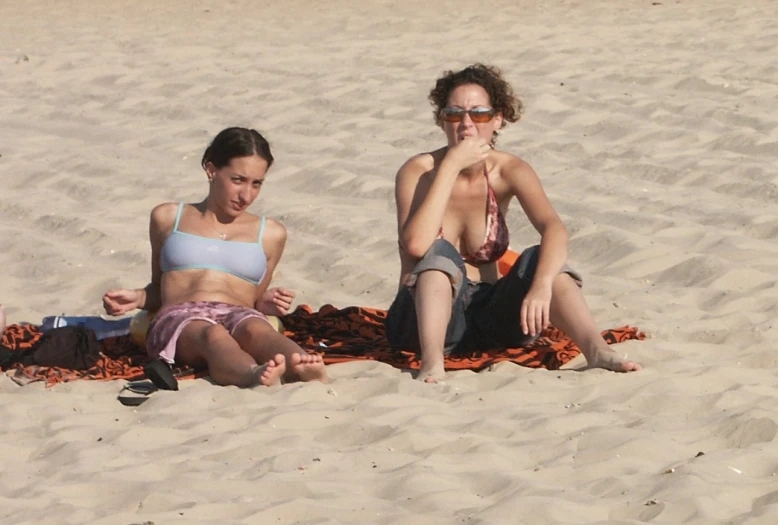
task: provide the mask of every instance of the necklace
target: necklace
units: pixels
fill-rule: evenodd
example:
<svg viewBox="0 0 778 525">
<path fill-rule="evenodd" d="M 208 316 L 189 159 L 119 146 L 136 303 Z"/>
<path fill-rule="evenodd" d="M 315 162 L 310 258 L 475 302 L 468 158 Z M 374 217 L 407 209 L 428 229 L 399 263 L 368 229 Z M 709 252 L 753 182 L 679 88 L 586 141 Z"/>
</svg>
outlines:
<svg viewBox="0 0 778 525">
<path fill-rule="evenodd" d="M 218 235 L 221 240 L 227 240 L 228 235 L 227 234 L 216 229 L 210 220 L 207 220 L 207 221 L 211 229 Z"/>
<path fill-rule="evenodd" d="M 227 234 L 219 231 L 212 227 L 214 230 L 218 235 L 221 240 L 227 240 Z"/>
</svg>

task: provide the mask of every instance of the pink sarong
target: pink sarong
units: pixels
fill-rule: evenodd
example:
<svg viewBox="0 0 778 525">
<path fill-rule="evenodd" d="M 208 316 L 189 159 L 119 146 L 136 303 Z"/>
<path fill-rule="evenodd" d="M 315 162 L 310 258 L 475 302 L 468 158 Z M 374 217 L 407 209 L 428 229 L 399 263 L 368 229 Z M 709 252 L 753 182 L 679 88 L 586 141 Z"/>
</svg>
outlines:
<svg viewBox="0 0 778 525">
<path fill-rule="evenodd" d="M 231 335 L 240 323 L 249 318 L 259 318 L 269 322 L 266 316 L 255 309 L 221 302 L 201 301 L 196 301 L 171 305 L 160 310 L 154 317 L 148 329 L 146 344 L 148 354 L 152 359 L 161 358 L 170 364 L 174 363 L 177 341 L 182 331 L 190 322 L 198 320 L 224 326 Z"/>
</svg>

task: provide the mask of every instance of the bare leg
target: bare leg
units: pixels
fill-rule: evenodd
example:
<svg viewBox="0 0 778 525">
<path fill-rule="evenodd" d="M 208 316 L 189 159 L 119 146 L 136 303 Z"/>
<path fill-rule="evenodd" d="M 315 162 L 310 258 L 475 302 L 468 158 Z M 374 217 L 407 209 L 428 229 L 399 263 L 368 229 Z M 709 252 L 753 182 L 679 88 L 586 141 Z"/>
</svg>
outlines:
<svg viewBox="0 0 778 525">
<path fill-rule="evenodd" d="M 550 311 L 550 320 L 553 325 L 567 334 L 581 349 L 587 360 L 588 368 L 603 368 L 614 371 L 625 372 L 640 370 L 640 365 L 622 357 L 606 343 L 597 329 L 581 290 L 575 282 L 568 274 L 563 273 L 556 277 L 553 283 Z"/>
<path fill-rule="evenodd" d="M 176 361 L 189 366 L 207 366 L 211 378 L 219 385 L 233 385 L 245 388 L 261 385 L 269 386 L 278 384 L 286 369 L 286 358 L 281 353 L 263 361 L 263 365 L 259 365 L 255 359 L 244 351 L 224 327 L 203 321 L 193 321 L 186 326 L 181 333 L 176 346 Z"/>
<path fill-rule="evenodd" d="M 280 333 L 270 323 L 258 318 L 249 318 L 240 323 L 234 331 L 234 338 L 244 351 L 259 363 L 264 362 L 279 354 L 283 356 L 288 366 L 284 375 L 285 381 L 318 381 L 326 383 L 327 379 L 326 369 L 321 356 L 309 354 L 294 342 Z"/>
<path fill-rule="evenodd" d="M 417 379 L 427 382 L 436 383 L 445 377 L 444 357 L 445 339 L 448 324 L 451 316 L 452 304 L 452 288 L 448 275 L 440 271 L 428 270 L 420 274 L 417 279 L 415 293 L 415 304 L 417 316 L 421 354 L 421 366 Z"/>
</svg>

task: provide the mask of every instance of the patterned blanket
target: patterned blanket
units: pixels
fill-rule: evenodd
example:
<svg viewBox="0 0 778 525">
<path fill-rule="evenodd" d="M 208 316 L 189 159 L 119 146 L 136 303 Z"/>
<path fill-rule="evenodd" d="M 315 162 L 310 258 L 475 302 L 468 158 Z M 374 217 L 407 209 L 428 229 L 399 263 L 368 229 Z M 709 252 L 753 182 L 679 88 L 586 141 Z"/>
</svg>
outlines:
<svg viewBox="0 0 778 525">
<path fill-rule="evenodd" d="M 324 305 L 316 312 L 306 305 L 301 305 L 293 312 L 282 318 L 286 335 L 308 351 L 322 355 L 326 364 L 357 360 L 377 360 L 399 368 L 419 369 L 419 356 L 412 352 L 391 350 L 385 338 L 383 322 L 387 314 L 384 310 L 361 307 L 350 307 L 339 309 L 331 305 Z M 145 350 L 137 345 L 127 336 L 102 340 L 102 356 L 96 365 L 85 371 L 35 366 L 23 367 L 19 365 L 7 373 L 20 384 L 44 380 L 48 386 L 77 379 L 139 379 L 144 377 L 143 366 L 148 360 Z M 446 357 L 447 370 L 481 370 L 497 362 L 508 361 L 528 367 L 555 370 L 580 354 L 579 348 L 559 330 L 550 327 L 536 341 L 523 348 L 498 349 L 466 356 Z M 31 346 L 43 335 L 35 325 L 11 325 L 4 332 L 1 343 L 17 351 Z M 601 334 L 610 345 L 629 340 L 642 340 L 646 336 L 635 327 L 626 326 L 606 330 Z M 174 371 L 180 378 L 204 376 L 204 371 L 179 370 Z"/>
</svg>

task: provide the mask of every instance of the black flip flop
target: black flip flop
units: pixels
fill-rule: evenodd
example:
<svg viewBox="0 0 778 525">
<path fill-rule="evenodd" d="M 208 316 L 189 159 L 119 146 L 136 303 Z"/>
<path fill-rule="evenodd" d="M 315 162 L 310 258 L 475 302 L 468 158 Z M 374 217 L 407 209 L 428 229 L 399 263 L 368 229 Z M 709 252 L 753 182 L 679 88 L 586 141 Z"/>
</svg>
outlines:
<svg viewBox="0 0 778 525">
<path fill-rule="evenodd" d="M 178 382 L 173 373 L 168 363 L 161 359 L 157 359 L 148 363 L 144 367 L 144 371 L 147 378 L 157 387 L 162 390 L 169 390 L 178 391 Z"/>
<path fill-rule="evenodd" d="M 157 391 L 158 387 L 150 381 L 128 381 L 125 385 L 117 397 L 121 404 L 128 406 L 139 406 L 148 400 L 150 394 Z"/>
</svg>

